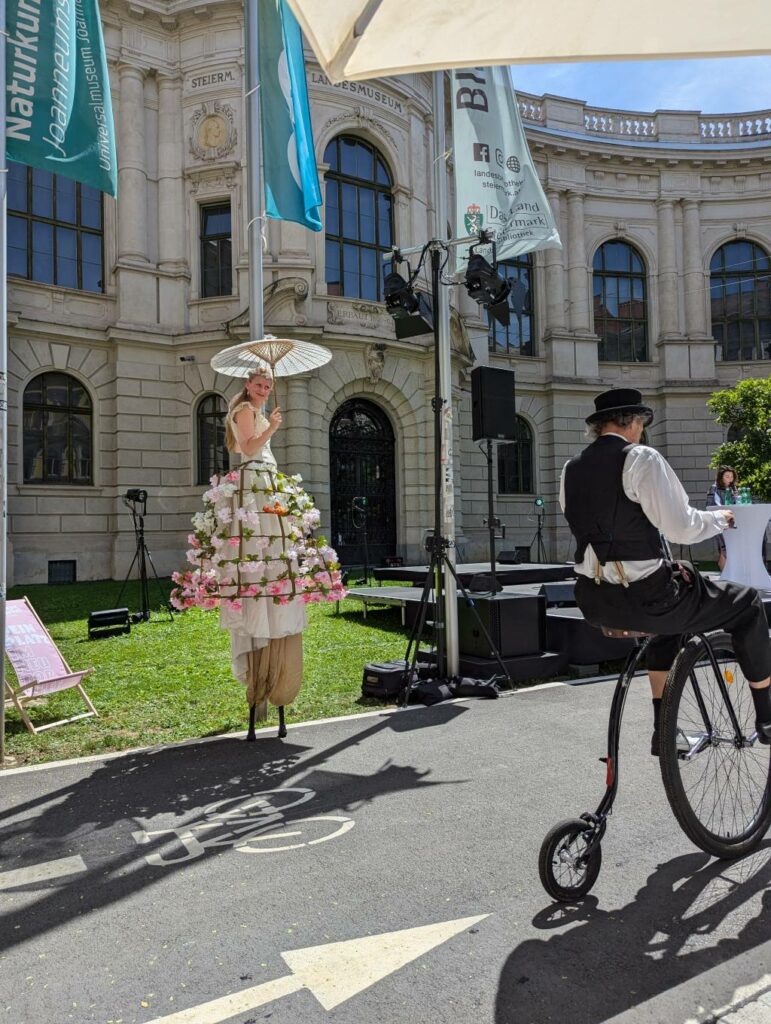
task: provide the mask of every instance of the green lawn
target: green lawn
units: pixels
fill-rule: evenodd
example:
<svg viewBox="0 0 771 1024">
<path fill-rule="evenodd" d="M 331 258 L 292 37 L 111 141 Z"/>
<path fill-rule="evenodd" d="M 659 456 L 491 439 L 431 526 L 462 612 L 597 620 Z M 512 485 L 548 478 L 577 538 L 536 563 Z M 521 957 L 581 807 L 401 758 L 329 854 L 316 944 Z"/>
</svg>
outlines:
<svg viewBox="0 0 771 1024">
<path fill-rule="evenodd" d="M 218 627 L 218 613 L 194 610 L 175 615 L 173 624 L 165 613 L 155 611 L 150 622 L 132 626 L 130 635 L 92 641 L 87 638 L 88 612 L 115 606 L 120 584 L 107 582 L 54 586 L 24 586 L 10 590 L 9 599 L 27 595 L 73 670 L 92 666 L 97 670 L 85 679 L 86 689 L 101 715 L 34 735 L 28 732 L 14 708 L 7 709 L 6 750 L 17 765 L 124 749 L 246 729 L 248 712 L 243 687 L 230 675 L 229 635 Z M 287 710 L 287 722 L 323 718 L 369 710 L 380 704 L 360 698 L 363 664 L 403 657 L 406 643 L 397 609 L 371 609 L 367 622 L 363 620 L 360 603 L 353 600 L 342 602 L 339 616 L 334 604 L 309 606 L 309 625 L 305 635 L 305 680 L 298 698 Z M 76 694 L 68 690 L 29 707 L 29 715 L 37 725 L 76 713 L 83 708 Z M 138 606 L 137 594 L 127 592 L 122 601 L 132 609 Z M 272 708 L 267 727 L 276 728 L 277 712 Z"/>
</svg>

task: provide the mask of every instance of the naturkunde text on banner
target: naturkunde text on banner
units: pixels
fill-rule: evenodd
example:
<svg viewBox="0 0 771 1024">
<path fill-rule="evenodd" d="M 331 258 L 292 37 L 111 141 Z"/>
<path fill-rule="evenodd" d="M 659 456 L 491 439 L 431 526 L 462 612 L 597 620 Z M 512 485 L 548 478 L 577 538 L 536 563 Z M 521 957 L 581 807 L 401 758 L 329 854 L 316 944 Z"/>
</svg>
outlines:
<svg viewBox="0 0 771 1024">
<path fill-rule="evenodd" d="M 117 192 L 117 167 L 114 128 L 109 82 L 98 0 L 16 0 L 7 7 L 6 84 L 6 151 L 9 159 L 70 178 L 115 196 Z"/>
</svg>

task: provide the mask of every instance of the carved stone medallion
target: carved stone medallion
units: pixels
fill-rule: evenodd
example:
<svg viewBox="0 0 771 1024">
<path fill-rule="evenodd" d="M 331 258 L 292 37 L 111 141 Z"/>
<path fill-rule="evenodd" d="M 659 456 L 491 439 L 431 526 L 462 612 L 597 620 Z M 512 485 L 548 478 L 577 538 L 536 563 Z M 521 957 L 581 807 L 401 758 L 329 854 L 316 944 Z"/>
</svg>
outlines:
<svg viewBox="0 0 771 1024">
<path fill-rule="evenodd" d="M 216 160 L 228 155 L 234 150 L 237 140 L 234 110 L 228 105 L 214 100 L 202 104 L 191 119 L 190 150 L 194 157 L 201 160 Z"/>
</svg>

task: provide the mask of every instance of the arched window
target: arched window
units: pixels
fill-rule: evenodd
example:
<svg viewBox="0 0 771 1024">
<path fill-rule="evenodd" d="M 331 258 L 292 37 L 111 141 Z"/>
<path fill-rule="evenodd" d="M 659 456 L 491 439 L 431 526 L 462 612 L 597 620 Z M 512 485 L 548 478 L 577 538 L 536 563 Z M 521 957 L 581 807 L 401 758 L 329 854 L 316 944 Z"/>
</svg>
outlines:
<svg viewBox="0 0 771 1024">
<path fill-rule="evenodd" d="M 499 273 L 505 276 L 511 283 L 509 298 L 510 322 L 508 328 L 489 317 L 488 345 L 490 352 L 503 355 L 530 356 L 534 355 L 534 344 L 532 290 L 532 259 L 529 254 L 497 264 Z"/>
<path fill-rule="evenodd" d="M 93 483 L 93 409 L 91 397 L 82 383 L 70 375 L 59 372 L 46 372 L 36 377 L 26 386 L 23 397 L 23 483 L 41 483 L 87 485 Z"/>
<path fill-rule="evenodd" d="M 710 278 L 712 333 L 716 341 L 716 355 L 718 359 L 731 360 L 771 359 L 771 261 L 768 254 L 757 244 L 747 241 L 734 241 L 721 246 L 713 256 L 710 265 Z"/>
<path fill-rule="evenodd" d="M 599 361 L 642 362 L 648 360 L 646 271 L 642 258 L 633 246 L 623 241 L 612 241 L 601 245 L 595 254 L 593 264 L 593 288 L 594 328 L 599 340 Z"/>
<path fill-rule="evenodd" d="M 531 494 L 535 491 L 533 468 L 534 464 L 533 437 L 530 427 L 522 417 L 516 415 L 514 428 L 515 440 L 499 444 L 497 449 L 498 469 L 498 494 Z"/>
<path fill-rule="evenodd" d="M 380 301 L 383 296 L 383 262 L 380 256 L 392 247 L 392 179 L 384 160 L 372 145 L 355 137 L 340 136 L 330 142 L 326 149 L 324 159 L 329 166 L 326 176 L 326 280 L 328 294 Z"/>
<path fill-rule="evenodd" d="M 213 475 L 227 472 L 229 465 L 229 455 L 225 441 L 225 420 L 227 412 L 227 403 L 222 396 L 213 393 L 203 397 L 197 409 L 198 471 L 198 484 L 207 484 Z"/>
</svg>

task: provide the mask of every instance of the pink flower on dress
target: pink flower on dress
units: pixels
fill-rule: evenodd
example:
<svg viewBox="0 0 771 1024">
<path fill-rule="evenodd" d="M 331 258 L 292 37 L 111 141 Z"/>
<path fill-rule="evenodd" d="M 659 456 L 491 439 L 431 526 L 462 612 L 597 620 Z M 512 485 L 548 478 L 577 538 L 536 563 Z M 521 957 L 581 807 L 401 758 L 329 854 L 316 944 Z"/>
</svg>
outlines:
<svg viewBox="0 0 771 1024">
<path fill-rule="evenodd" d="M 239 478 L 239 470 L 233 470 L 226 474 L 226 479 L 232 483 L 238 482 Z"/>
<path fill-rule="evenodd" d="M 238 548 L 240 543 L 240 538 L 236 536 L 232 536 L 228 539 L 228 543 L 231 547 Z"/>
<path fill-rule="evenodd" d="M 228 606 L 232 611 L 236 612 L 240 612 L 243 606 L 241 601 L 237 599 L 232 599 L 227 602 Z"/>
</svg>

